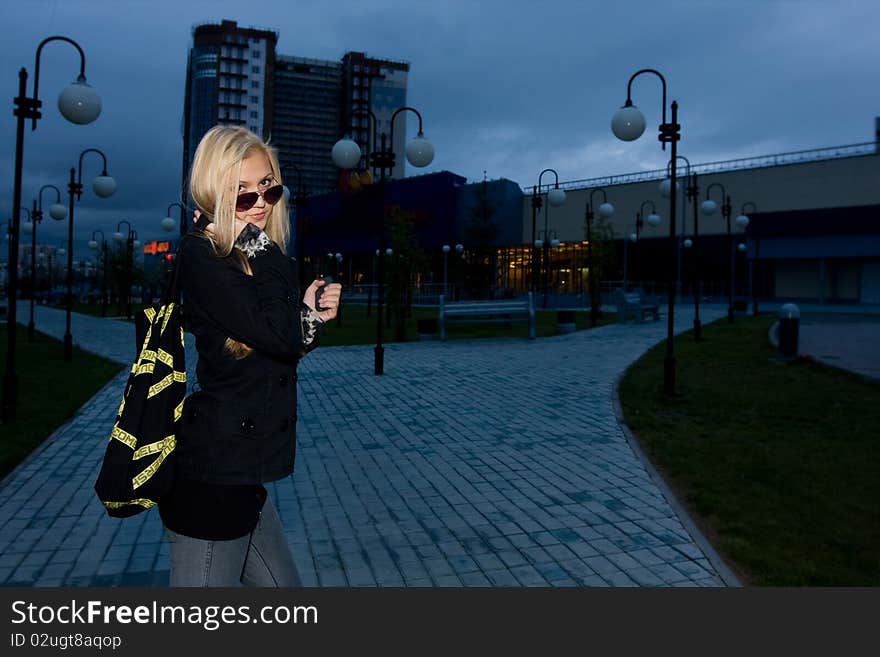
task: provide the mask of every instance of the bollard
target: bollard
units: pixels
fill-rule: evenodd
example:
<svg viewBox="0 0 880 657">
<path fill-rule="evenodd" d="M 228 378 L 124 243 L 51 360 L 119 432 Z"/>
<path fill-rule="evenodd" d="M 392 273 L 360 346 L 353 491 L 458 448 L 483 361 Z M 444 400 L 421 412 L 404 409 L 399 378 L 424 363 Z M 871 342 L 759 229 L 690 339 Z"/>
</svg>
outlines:
<svg viewBox="0 0 880 657">
<path fill-rule="evenodd" d="M 800 313 L 796 304 L 788 303 L 781 307 L 779 315 L 779 334 L 778 349 L 781 356 L 785 358 L 797 358 L 798 350 Z"/>
</svg>

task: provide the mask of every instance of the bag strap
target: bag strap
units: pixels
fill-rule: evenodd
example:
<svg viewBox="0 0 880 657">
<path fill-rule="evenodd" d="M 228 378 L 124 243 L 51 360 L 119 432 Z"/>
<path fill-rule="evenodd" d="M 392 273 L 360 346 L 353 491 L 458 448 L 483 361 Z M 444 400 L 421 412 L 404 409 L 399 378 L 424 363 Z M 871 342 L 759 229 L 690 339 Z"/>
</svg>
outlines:
<svg viewBox="0 0 880 657">
<path fill-rule="evenodd" d="M 172 267 L 163 297 L 163 305 L 172 302 L 179 303 L 180 297 L 180 282 L 179 278 L 180 266 L 180 254 L 186 241 L 195 235 L 204 231 L 207 226 L 211 222 L 205 214 L 201 214 L 194 227 L 181 237 L 176 250 Z"/>
</svg>

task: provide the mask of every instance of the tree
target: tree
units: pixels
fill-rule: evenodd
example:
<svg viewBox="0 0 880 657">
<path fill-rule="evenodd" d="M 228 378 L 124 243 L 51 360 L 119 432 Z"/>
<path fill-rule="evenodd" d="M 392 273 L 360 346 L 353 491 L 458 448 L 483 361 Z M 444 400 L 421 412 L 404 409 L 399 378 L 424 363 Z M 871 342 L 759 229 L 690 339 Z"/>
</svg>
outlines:
<svg viewBox="0 0 880 657">
<path fill-rule="evenodd" d="M 465 226 L 464 234 L 470 257 L 467 268 L 467 277 L 471 297 L 488 296 L 495 284 L 494 265 L 494 244 L 498 231 L 494 218 L 501 203 L 492 198 L 490 187 L 484 175 L 483 181 L 476 190 L 475 200 L 466 207 L 468 220 Z"/>
<path fill-rule="evenodd" d="M 126 314 L 126 303 L 129 299 L 131 287 L 135 284 L 143 282 L 143 273 L 137 266 L 134 252 L 130 262 L 126 241 L 119 242 L 115 242 L 108 250 L 108 281 L 107 285 L 109 292 L 115 290 L 118 302 L 118 311 L 120 315 Z"/>
<path fill-rule="evenodd" d="M 393 318 L 395 341 L 406 341 L 405 319 L 411 315 L 412 299 L 412 291 L 417 273 L 423 270 L 428 260 L 423 250 L 419 248 L 414 226 L 415 222 L 415 213 L 395 206 L 389 209 L 387 222 L 390 238 L 390 246 L 393 251 L 392 257 L 387 261 L 386 276 L 388 283 L 387 309 L 389 319 Z"/>
<path fill-rule="evenodd" d="M 592 250 L 592 263 L 588 272 L 588 290 L 596 294 L 597 316 L 601 314 L 601 282 L 609 278 L 615 270 L 616 264 L 616 255 L 613 229 L 608 221 L 597 214 L 592 221 L 589 232 L 585 223 L 585 239 L 592 239 L 590 246 Z M 592 307 L 592 294 L 590 299 Z"/>
</svg>

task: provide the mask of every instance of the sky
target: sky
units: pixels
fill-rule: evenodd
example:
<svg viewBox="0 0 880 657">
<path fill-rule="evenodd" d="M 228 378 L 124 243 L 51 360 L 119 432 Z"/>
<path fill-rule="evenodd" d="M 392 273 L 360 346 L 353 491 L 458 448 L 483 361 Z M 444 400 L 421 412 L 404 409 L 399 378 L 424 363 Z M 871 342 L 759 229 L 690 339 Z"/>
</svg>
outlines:
<svg viewBox="0 0 880 657">
<path fill-rule="evenodd" d="M 65 205 L 67 174 L 85 148 L 100 148 L 119 187 L 112 198 L 98 199 L 89 184 L 101 171 L 101 158 L 87 154 L 83 166 L 85 192 L 74 213 L 75 258 L 80 257 L 93 230 L 100 229 L 109 239 L 120 220 L 130 221 L 142 241 L 169 237 L 159 226 L 169 204 L 180 197 L 183 101 L 187 57 L 194 25 L 230 19 L 242 26 L 277 30 L 280 54 L 338 61 L 349 50 L 410 63 L 408 102 L 423 114 L 425 135 L 435 146 L 436 158 L 426 170 L 408 169 L 408 175 L 445 170 L 476 180 L 507 178 L 527 187 L 535 184 L 542 169 L 553 167 L 564 181 L 662 168 L 667 158 L 655 136 L 662 106 L 659 80 L 643 75 L 633 85 L 633 101 L 645 114 L 649 130 L 637 142 L 619 142 L 610 131 L 611 115 L 625 102 L 628 77 L 641 68 L 660 69 L 668 83 L 668 102 L 678 100 L 682 137 L 678 151 L 695 163 L 873 141 L 875 117 L 880 116 L 880 3 L 875 0 L 629 0 L 546 0 L 540 3 L 515 0 L 333 0 L 264 0 L 258 4 L 223 0 L 0 0 L 0 19 L 7 28 L 0 44 L 0 89 L 6 89 L 7 108 L 0 121 L 0 212 L 6 220 L 12 213 L 15 133 L 12 99 L 17 93 L 19 68 L 27 68 L 31 96 L 36 46 L 47 36 L 62 35 L 76 40 L 86 53 L 86 78 L 102 97 L 103 114 L 86 127 L 67 123 L 57 111 L 57 94 L 78 75 L 79 57 L 71 46 L 58 42 L 47 45 L 41 58 L 39 92 L 44 112 L 35 132 L 26 127 L 22 200 L 28 208 L 42 184 L 59 186 Z M 39 243 L 60 244 L 67 236 L 66 222 L 45 219 L 38 229 Z M 55 200 L 50 189 L 43 195 L 44 207 Z"/>
</svg>

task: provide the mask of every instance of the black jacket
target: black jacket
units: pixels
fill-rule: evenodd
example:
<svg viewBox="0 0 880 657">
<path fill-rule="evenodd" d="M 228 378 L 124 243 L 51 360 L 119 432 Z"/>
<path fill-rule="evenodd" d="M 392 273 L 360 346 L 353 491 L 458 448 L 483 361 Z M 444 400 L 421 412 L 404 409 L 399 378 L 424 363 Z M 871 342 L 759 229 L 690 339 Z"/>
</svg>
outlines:
<svg viewBox="0 0 880 657">
<path fill-rule="evenodd" d="M 307 347 L 303 340 L 303 312 L 295 264 L 262 231 L 249 224 L 236 243 L 246 252 L 254 276 L 246 275 L 236 257 L 218 258 L 207 238 L 195 236 L 187 239 L 179 255 L 184 314 L 188 328 L 196 337 L 198 390 L 186 398 L 177 445 L 177 477 L 214 484 L 253 484 L 280 479 L 292 473 L 296 448 L 295 431 L 297 416 L 297 363 L 302 356 L 317 345 L 316 339 Z M 255 349 L 246 357 L 239 360 L 223 352 L 224 342 L 230 337 Z"/>
</svg>

